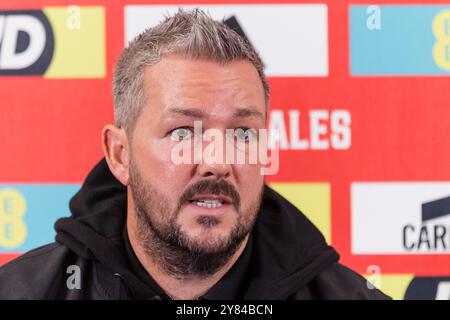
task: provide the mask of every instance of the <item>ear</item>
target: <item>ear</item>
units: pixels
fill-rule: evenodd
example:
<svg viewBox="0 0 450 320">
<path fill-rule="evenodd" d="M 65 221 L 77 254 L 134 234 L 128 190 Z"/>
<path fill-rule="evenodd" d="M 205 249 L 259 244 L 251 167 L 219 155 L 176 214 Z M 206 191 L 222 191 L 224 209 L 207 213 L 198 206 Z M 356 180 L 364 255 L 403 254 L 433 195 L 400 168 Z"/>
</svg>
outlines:
<svg viewBox="0 0 450 320">
<path fill-rule="evenodd" d="M 124 186 L 128 186 L 129 182 L 129 155 L 130 153 L 128 139 L 125 130 L 110 124 L 104 127 L 102 131 L 102 146 L 107 163 L 112 173 Z"/>
</svg>

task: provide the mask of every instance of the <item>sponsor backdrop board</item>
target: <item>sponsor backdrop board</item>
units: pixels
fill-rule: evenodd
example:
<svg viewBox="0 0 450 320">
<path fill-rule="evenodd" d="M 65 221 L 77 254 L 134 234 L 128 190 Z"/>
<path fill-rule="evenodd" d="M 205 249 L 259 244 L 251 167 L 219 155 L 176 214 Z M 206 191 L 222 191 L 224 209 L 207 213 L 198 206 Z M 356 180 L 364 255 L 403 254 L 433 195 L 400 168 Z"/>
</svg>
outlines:
<svg viewBox="0 0 450 320">
<path fill-rule="evenodd" d="M 280 171 L 275 175 L 267 177 L 267 182 L 308 215 L 324 234 L 328 242 L 340 252 L 342 262 L 364 275 L 374 284 L 397 299 L 450 299 L 450 117 L 448 113 L 450 94 L 450 2 L 436 1 L 430 3 L 381 0 L 374 6 L 361 1 L 310 1 L 306 4 L 291 0 L 280 3 L 267 0 L 231 1 L 97 1 L 81 0 L 69 6 L 62 0 L 30 1 L 3 0 L 0 5 L 0 135 L 2 150 L 0 161 L 0 265 L 33 248 L 54 241 L 53 223 L 59 217 L 69 215 L 68 202 L 94 164 L 101 158 L 100 135 L 103 124 L 113 122 L 113 104 L 110 96 L 113 65 L 125 44 L 146 28 L 152 26 L 179 7 L 200 7 L 216 18 L 224 20 L 248 39 L 260 53 L 266 68 L 272 92 L 268 126 L 280 130 Z"/>
</svg>

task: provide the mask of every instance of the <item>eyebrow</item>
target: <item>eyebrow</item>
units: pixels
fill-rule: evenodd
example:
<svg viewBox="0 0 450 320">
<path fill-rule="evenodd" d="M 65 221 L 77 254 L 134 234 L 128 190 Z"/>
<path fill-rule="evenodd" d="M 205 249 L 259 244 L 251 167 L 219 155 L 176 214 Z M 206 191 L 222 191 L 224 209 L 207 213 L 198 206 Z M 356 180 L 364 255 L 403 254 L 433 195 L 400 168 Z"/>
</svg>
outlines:
<svg viewBox="0 0 450 320">
<path fill-rule="evenodd" d="M 171 107 L 173 108 L 168 109 L 167 113 L 172 113 L 188 117 L 195 118 L 200 118 L 200 119 L 208 117 L 207 113 L 201 109 L 191 108 Z"/>
<path fill-rule="evenodd" d="M 237 118 L 254 117 L 258 118 L 264 121 L 265 117 L 264 116 L 261 112 L 256 110 L 252 108 L 239 108 L 233 113 L 233 117 Z"/>
<path fill-rule="evenodd" d="M 194 108 L 171 107 L 173 108 L 168 109 L 167 113 L 177 114 L 183 116 L 198 119 L 208 118 L 210 115 L 203 110 Z M 252 108 L 237 108 L 233 113 L 232 118 L 244 118 L 253 117 L 258 118 L 264 121 L 265 117 L 261 112 L 256 110 Z"/>
</svg>

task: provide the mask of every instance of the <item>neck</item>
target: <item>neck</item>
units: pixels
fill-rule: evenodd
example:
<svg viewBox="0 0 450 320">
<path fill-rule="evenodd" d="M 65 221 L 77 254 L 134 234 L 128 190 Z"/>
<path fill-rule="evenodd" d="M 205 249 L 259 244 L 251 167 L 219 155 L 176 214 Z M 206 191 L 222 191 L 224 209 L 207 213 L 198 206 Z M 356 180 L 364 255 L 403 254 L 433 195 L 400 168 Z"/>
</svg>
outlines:
<svg viewBox="0 0 450 320">
<path fill-rule="evenodd" d="M 242 253 L 248 241 L 248 234 L 244 239 L 236 251 L 223 266 L 216 272 L 210 276 L 198 276 L 176 277 L 167 273 L 165 267 L 160 265 L 160 260 L 156 259 L 151 255 L 147 254 L 145 248 L 140 244 L 140 240 L 137 234 L 137 222 L 134 214 L 128 214 L 127 219 L 128 236 L 133 250 L 138 259 L 142 265 L 149 274 L 167 294 L 173 299 L 178 299 L 187 300 L 196 299 L 205 293 L 220 280 L 235 263 Z"/>
</svg>

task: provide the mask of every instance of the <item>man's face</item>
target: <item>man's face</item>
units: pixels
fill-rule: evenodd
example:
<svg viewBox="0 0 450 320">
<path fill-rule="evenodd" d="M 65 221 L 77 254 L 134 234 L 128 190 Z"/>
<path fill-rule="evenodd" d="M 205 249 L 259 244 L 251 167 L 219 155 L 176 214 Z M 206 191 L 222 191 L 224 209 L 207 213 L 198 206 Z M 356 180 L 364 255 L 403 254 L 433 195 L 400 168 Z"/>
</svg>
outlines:
<svg viewBox="0 0 450 320">
<path fill-rule="evenodd" d="M 148 218 L 153 226 L 165 240 L 171 239 L 192 251 L 205 254 L 226 251 L 233 242 L 240 241 L 250 230 L 259 208 L 264 181 L 260 164 L 233 164 L 204 162 L 200 163 L 178 164 L 173 161 L 173 148 L 180 143 L 194 143 L 194 121 L 202 121 L 202 131 L 214 128 L 223 133 L 223 144 L 228 140 L 225 129 L 264 129 L 266 116 L 264 91 L 256 69 L 249 61 L 238 61 L 223 65 L 208 61 L 171 56 L 144 70 L 144 85 L 147 98 L 147 103 L 137 121 L 133 132 L 130 154 L 130 184 L 135 204 Z M 210 142 L 201 142 L 204 147 Z"/>
</svg>

